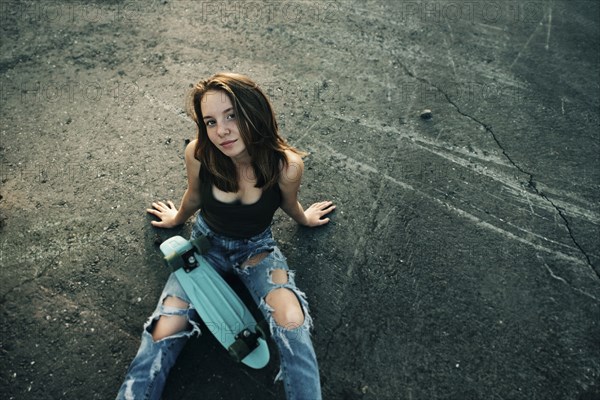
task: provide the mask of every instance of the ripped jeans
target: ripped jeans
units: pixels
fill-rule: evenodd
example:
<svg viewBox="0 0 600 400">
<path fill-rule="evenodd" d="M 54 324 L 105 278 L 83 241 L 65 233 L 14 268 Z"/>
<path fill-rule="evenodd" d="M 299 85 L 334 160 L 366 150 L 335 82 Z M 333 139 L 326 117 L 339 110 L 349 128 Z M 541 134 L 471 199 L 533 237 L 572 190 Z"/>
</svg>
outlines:
<svg viewBox="0 0 600 400">
<path fill-rule="evenodd" d="M 286 261 L 273 239 L 270 227 L 260 234 L 248 239 L 231 239 L 212 232 L 199 214 L 192 229 L 192 239 L 202 234 L 208 237 L 212 246 L 204 257 L 222 275 L 230 273 L 236 274 L 247 288 L 269 323 L 272 336 L 279 350 L 281 371 L 275 380 L 283 380 L 287 400 L 321 400 L 321 392 L 318 366 L 309 331 L 312 323 L 304 293 L 298 290 L 295 285 L 293 271 L 289 271 Z M 125 380 L 120 389 L 117 398 L 129 400 L 133 399 L 156 400 L 160 399 L 168 374 L 188 339 L 193 335 L 200 333 L 197 321 L 198 315 L 174 274 L 171 274 L 163 290 L 156 309 L 144 327 L 140 348 L 136 356 L 129 367 Z M 273 310 L 264 300 L 271 291 L 280 288 L 288 289 L 295 294 L 304 313 L 304 322 L 301 326 L 290 329 L 278 325 L 272 315 Z M 157 341 L 153 341 L 152 328 L 161 315 L 168 316 L 176 315 L 186 316 L 189 322 L 189 328 L 173 335 Z M 174 296 L 189 304 L 187 310 L 162 304 L 168 296 Z M 287 282 L 282 284 L 274 283 L 270 274 L 277 269 L 286 271 L 288 276 Z M 269 254 L 255 265 L 243 266 L 246 261 L 262 253 Z"/>
</svg>

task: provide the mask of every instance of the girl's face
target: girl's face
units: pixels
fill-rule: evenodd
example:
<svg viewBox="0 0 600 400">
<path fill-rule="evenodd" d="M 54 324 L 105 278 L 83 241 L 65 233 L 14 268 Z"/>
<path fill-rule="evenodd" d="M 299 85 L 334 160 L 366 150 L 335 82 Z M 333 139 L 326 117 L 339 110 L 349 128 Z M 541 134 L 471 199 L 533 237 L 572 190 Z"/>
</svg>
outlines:
<svg viewBox="0 0 600 400">
<path fill-rule="evenodd" d="M 228 95 L 223 91 L 208 90 L 201 99 L 201 108 L 203 119 L 208 135 L 209 140 L 225 155 L 235 160 L 242 160 L 250 157 L 239 131 L 237 121 L 237 117 L 232 103 Z"/>
</svg>

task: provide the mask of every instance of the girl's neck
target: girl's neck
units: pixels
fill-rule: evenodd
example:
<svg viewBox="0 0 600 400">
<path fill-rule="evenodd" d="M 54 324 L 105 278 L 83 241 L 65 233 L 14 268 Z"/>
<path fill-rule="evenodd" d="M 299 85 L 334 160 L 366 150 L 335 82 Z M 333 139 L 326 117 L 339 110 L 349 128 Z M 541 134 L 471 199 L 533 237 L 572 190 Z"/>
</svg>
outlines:
<svg viewBox="0 0 600 400">
<path fill-rule="evenodd" d="M 238 170 L 247 168 L 252 166 L 252 161 L 250 156 L 247 153 L 234 158 L 233 157 L 231 158 L 234 164 Z"/>
</svg>

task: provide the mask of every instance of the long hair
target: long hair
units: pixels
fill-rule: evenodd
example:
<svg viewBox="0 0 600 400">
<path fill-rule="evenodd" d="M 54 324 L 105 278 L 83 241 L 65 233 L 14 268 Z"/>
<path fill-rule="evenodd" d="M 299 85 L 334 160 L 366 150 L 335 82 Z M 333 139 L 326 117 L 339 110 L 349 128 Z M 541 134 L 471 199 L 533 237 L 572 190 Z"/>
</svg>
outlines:
<svg viewBox="0 0 600 400">
<path fill-rule="evenodd" d="M 280 176 L 280 163 L 287 167 L 288 161 L 284 152 L 289 149 L 303 156 L 306 154 L 289 145 L 279 134 L 278 126 L 272 106 L 268 98 L 255 82 L 248 77 L 240 74 L 220 72 L 207 79 L 199 81 L 193 88 L 188 97 L 187 110 L 188 114 L 197 125 L 198 138 L 195 150 L 195 158 L 201 162 L 201 168 L 206 168 L 212 184 L 221 190 L 228 192 L 237 192 L 239 188 L 237 170 L 231 158 L 225 155 L 209 140 L 201 109 L 201 103 L 204 95 L 209 91 L 216 91 L 223 95 L 228 97 L 233 105 L 238 129 L 242 139 L 251 158 L 252 165 L 257 182 L 255 186 L 261 188 L 268 188 L 276 184 Z"/>
</svg>

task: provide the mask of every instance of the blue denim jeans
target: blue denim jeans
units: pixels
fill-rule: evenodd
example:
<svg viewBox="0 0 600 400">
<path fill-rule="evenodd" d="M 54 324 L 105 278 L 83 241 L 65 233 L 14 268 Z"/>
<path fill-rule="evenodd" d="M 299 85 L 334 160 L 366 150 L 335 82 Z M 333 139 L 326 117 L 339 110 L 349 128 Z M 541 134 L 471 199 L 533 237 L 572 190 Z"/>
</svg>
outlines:
<svg viewBox="0 0 600 400">
<path fill-rule="evenodd" d="M 201 234 L 207 236 L 211 243 L 211 249 L 204 256 L 211 265 L 222 275 L 233 273 L 237 275 L 247 288 L 269 323 L 272 336 L 279 350 L 281 371 L 275 380 L 283 380 L 287 400 L 321 400 L 321 392 L 318 365 L 309 332 L 312 324 L 305 295 L 295 287 L 293 271 L 289 271 L 286 261 L 273 239 L 270 227 L 260 234 L 248 239 L 232 239 L 212 232 L 199 214 L 192 229 L 192 239 Z M 168 374 L 188 339 L 193 335 L 200 333 L 197 321 L 198 315 L 174 274 L 171 274 L 163 290 L 156 308 L 144 327 L 140 348 L 129 368 L 124 382 L 119 391 L 117 399 L 149 399 L 156 400 L 160 399 Z M 273 311 L 265 301 L 267 294 L 278 288 L 290 289 L 296 296 L 303 310 L 305 318 L 302 326 L 292 329 L 279 326 L 271 315 Z M 154 323 L 163 315 L 168 316 L 173 315 L 186 316 L 190 324 L 189 329 L 155 342 L 151 334 Z M 189 304 L 187 309 L 164 306 L 163 301 L 170 296 L 177 297 Z M 288 282 L 283 284 L 274 283 L 270 275 L 277 268 L 288 272 Z M 252 257 L 262 253 L 269 254 L 254 266 L 242 266 Z"/>
</svg>

